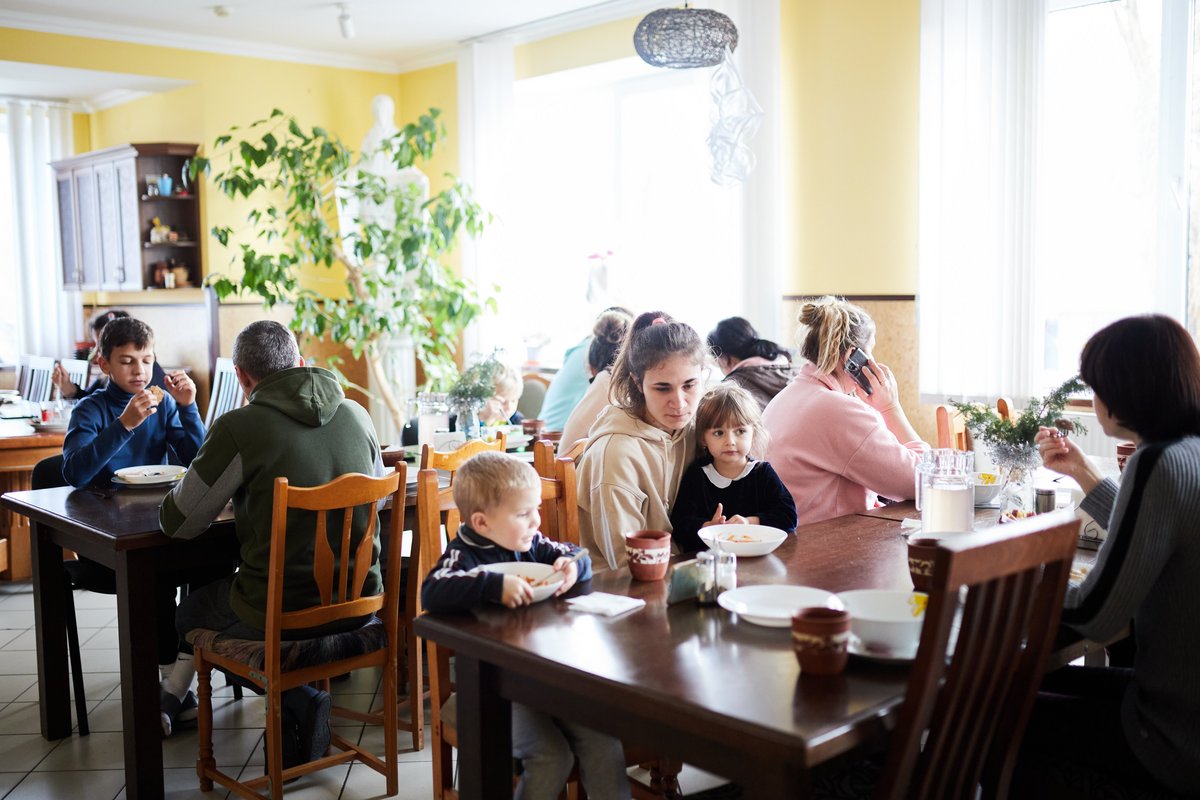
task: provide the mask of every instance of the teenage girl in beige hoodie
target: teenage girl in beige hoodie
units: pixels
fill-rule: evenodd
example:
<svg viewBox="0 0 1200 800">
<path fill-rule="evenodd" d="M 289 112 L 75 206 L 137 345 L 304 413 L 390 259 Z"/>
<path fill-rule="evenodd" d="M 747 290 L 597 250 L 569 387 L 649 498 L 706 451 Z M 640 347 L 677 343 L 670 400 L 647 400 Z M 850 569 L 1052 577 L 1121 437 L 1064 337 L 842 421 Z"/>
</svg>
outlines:
<svg viewBox="0 0 1200 800">
<path fill-rule="evenodd" d="M 675 321 L 660 311 L 641 314 L 632 325 L 612 370 L 609 405 L 590 428 L 588 446 L 581 458 L 578 473 L 581 542 L 599 557 L 595 567 L 617 569 L 626 563 L 624 534 L 643 529 L 671 531 L 670 514 L 682 475 L 695 456 L 693 418 L 703 389 L 707 350 L 697 333 L 688 325 Z"/>
</svg>

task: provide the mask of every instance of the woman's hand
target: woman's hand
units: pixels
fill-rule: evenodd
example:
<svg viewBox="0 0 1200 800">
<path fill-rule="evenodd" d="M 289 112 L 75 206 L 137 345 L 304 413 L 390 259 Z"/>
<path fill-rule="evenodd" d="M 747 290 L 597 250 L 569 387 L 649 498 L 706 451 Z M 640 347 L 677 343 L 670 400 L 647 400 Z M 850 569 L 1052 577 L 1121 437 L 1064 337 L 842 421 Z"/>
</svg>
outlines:
<svg viewBox="0 0 1200 800">
<path fill-rule="evenodd" d="M 872 388 L 872 392 L 869 396 L 864 392 L 860 393 L 859 397 L 882 414 L 886 414 L 900 408 L 898 384 L 893 374 L 889 368 L 870 358 L 861 373 L 867 378 Z"/>
<path fill-rule="evenodd" d="M 521 577 L 514 575 L 504 575 L 501 602 L 507 608 L 514 608 L 530 604 L 533 598 L 533 591 L 529 584 Z"/>
<path fill-rule="evenodd" d="M 1035 441 L 1045 467 L 1073 478 L 1085 493 L 1089 493 L 1103 478 L 1102 474 L 1082 452 L 1078 446 L 1064 434 L 1055 428 L 1040 427 Z"/>
</svg>

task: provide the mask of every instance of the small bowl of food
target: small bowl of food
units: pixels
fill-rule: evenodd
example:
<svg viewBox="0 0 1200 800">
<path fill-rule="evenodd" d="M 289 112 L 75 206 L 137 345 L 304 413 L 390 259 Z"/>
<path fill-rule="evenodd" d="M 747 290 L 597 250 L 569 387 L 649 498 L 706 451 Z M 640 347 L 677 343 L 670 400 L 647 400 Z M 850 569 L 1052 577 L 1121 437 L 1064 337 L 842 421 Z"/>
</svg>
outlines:
<svg viewBox="0 0 1200 800">
<path fill-rule="evenodd" d="M 710 549 L 732 553 L 740 557 L 751 557 L 767 555 L 776 549 L 787 537 L 787 533 L 779 529 L 769 526 L 748 524 L 722 524 L 703 527 L 699 530 L 699 536 Z"/>
<path fill-rule="evenodd" d="M 533 562 L 507 562 L 487 565 L 480 568 L 484 571 L 518 576 L 532 586 L 551 575 L 554 571 L 552 565 Z M 564 581 L 564 577 L 560 574 L 549 583 L 533 587 L 533 602 L 537 603 L 547 599 L 557 591 Z"/>
<path fill-rule="evenodd" d="M 998 474 L 990 472 L 975 472 L 974 477 L 974 502 L 975 506 L 987 505 L 993 502 L 1003 488 L 1003 484 Z"/>
<path fill-rule="evenodd" d="M 837 596 L 851 616 L 851 631 L 868 651 L 908 657 L 915 653 L 920 640 L 928 597 L 926 593 L 897 590 L 855 590 L 839 593 Z"/>
</svg>

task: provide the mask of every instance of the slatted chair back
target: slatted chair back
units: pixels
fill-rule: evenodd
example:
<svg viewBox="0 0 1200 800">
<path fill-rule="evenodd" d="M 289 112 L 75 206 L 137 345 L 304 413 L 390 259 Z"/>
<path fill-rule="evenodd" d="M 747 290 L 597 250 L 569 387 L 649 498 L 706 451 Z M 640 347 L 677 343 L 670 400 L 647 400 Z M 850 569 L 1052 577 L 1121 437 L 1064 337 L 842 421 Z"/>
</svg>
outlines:
<svg viewBox="0 0 1200 800">
<path fill-rule="evenodd" d="M 547 538 L 580 546 L 580 536 L 575 462 L 568 458 L 557 458 L 554 463 L 554 477 L 540 477 L 542 502 L 540 509 L 541 523 L 540 530 Z"/>
<path fill-rule="evenodd" d="M 950 448 L 960 450 L 969 450 L 965 420 L 961 414 L 951 406 L 945 405 L 938 405 L 935 411 L 937 438 L 937 447 L 942 448 Z"/>
<path fill-rule="evenodd" d="M 82 359 L 61 359 L 59 362 L 65 371 L 70 381 L 82 389 L 88 386 L 89 361 Z"/>
<path fill-rule="evenodd" d="M 420 578 L 418 565 L 410 564 L 405 596 L 400 596 L 401 547 L 389 547 L 382 594 L 364 594 L 378 534 L 378 505 L 390 496 L 395 510 L 404 508 L 405 469 L 402 463 L 395 472 L 378 478 L 360 474 L 343 475 L 326 484 L 310 488 L 290 487 L 286 478 L 277 478 L 274 486 L 271 551 L 269 561 L 265 638 L 263 642 L 223 641 L 216 631 L 193 631 L 200 695 L 199 731 L 200 757 L 197 766 L 202 791 L 211 790 L 214 781 L 242 796 L 259 797 L 258 788 L 269 787 L 271 796 L 282 797 L 283 781 L 335 765 L 357 760 L 385 775 L 388 795 L 398 792 L 397 681 L 402 622 L 405 606 L 412 608 Z M 333 706 L 333 715 L 381 724 L 384 730 L 384 753 L 382 758 L 340 735 L 334 727 L 330 738 L 336 752 L 305 764 L 282 769 L 281 694 L 303 684 L 319 682 L 327 689 L 330 678 L 361 667 L 382 668 L 383 709 L 369 713 Z M 219 770 L 213 757 L 211 669 L 217 666 L 261 687 L 267 696 L 267 775 L 243 782 Z M 313 541 L 312 579 L 317 590 L 317 604 L 304 609 L 284 610 L 289 515 L 295 528 L 296 511 L 310 512 Z M 349 632 L 321 637 L 320 647 L 286 640 L 285 632 L 356 620 L 373 615 L 379 619 Z M 412 704 L 414 747 L 423 742 L 420 702 Z M 392 513 L 387 533 L 393 542 L 400 542 L 403 513 Z M 412 686 L 423 685 L 418 655 Z M 356 513 L 362 535 L 354 541 Z M 257 654 L 245 652 L 256 645 L 262 649 Z"/>
<path fill-rule="evenodd" d="M 982 787 L 982 798 L 1006 798 L 1013 767 L 1048 654 L 1053 647 L 1080 522 L 1066 511 L 1043 515 L 983 532 L 943 538 L 935 555 L 931 589 L 917 657 L 889 749 L 884 774 L 875 794 L 879 798 L 923 798 L 976 797 L 976 787 Z M 967 592 L 957 640 L 948 665 L 946 655 L 963 587 Z"/>
<path fill-rule="evenodd" d="M 53 385 L 51 378 L 54 367 L 54 358 L 22 354 L 18 362 L 19 373 L 17 377 L 17 389 L 22 399 L 34 403 L 41 403 L 51 399 Z"/>
<path fill-rule="evenodd" d="M 217 359 L 212 377 L 208 408 L 206 412 L 205 421 L 206 429 L 211 427 L 214 421 L 223 414 L 245 404 L 246 400 L 243 389 L 237 379 L 232 359 L 222 357 Z"/>
<path fill-rule="evenodd" d="M 490 451 L 505 452 L 507 443 L 505 434 L 500 430 L 493 441 L 489 442 L 481 439 L 471 440 L 451 451 L 438 451 L 429 445 L 423 445 L 421 455 L 421 469 L 436 469 L 450 472 L 453 481 L 453 473 L 468 459 L 481 452 Z"/>
</svg>

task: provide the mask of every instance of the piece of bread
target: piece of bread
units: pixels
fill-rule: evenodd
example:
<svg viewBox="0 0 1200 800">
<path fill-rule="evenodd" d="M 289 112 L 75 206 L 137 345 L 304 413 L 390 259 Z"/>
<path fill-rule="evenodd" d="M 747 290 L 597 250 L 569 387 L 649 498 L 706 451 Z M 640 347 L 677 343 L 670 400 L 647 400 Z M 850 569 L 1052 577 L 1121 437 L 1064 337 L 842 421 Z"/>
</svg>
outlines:
<svg viewBox="0 0 1200 800">
<path fill-rule="evenodd" d="M 163 398 L 163 391 L 160 387 L 152 385 L 147 389 L 152 395 L 156 405 L 161 403 Z"/>
</svg>

